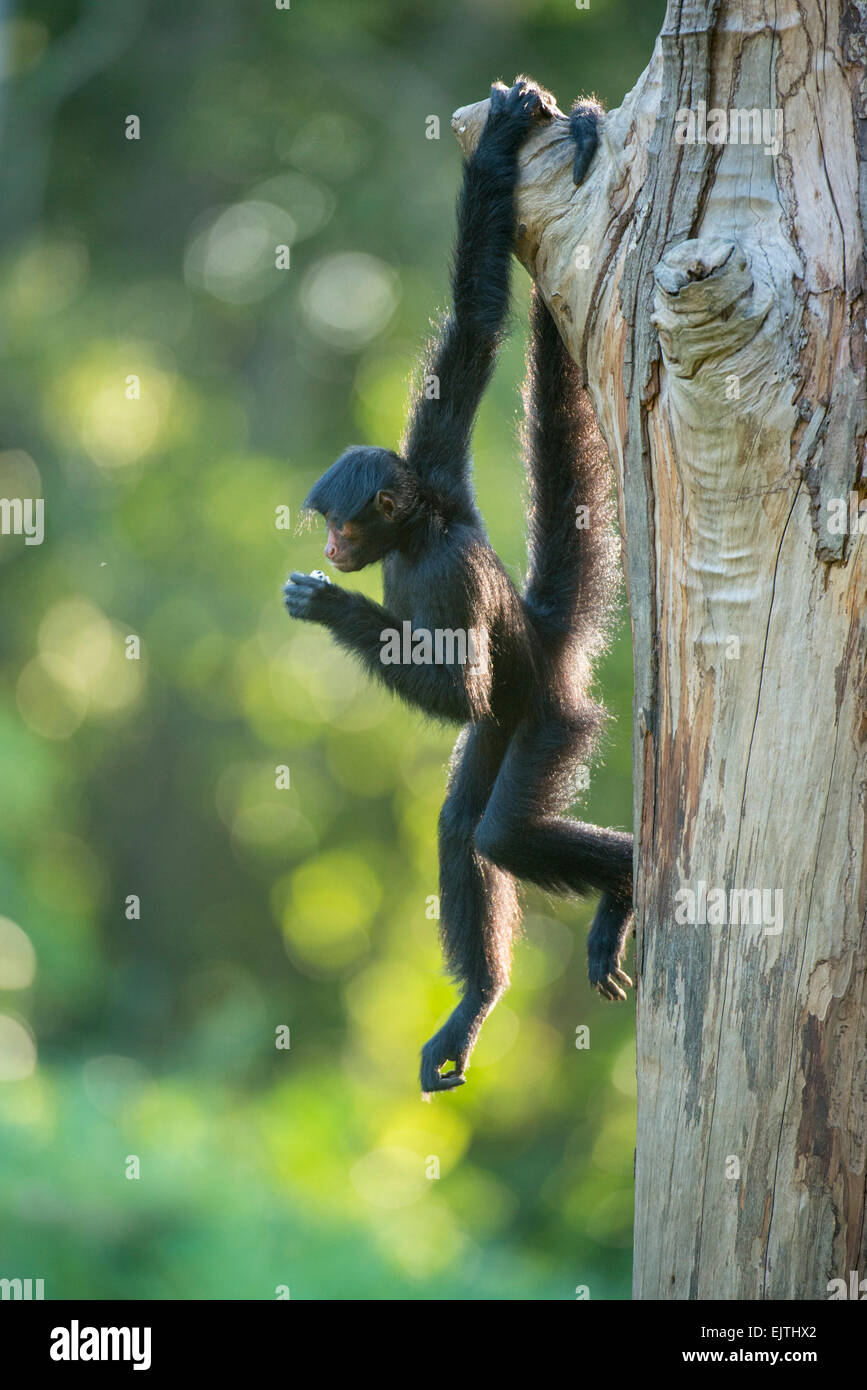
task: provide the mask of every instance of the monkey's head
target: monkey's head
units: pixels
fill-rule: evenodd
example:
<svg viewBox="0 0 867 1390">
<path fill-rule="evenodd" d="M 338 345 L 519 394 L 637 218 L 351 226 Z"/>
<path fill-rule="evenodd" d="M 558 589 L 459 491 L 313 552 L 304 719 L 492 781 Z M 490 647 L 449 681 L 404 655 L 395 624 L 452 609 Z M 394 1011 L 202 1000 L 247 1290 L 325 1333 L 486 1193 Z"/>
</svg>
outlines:
<svg viewBox="0 0 867 1390">
<path fill-rule="evenodd" d="M 306 510 L 318 512 L 325 518 L 328 529 L 325 557 L 341 572 L 357 571 L 381 559 L 401 542 L 414 505 L 414 489 L 411 477 L 402 459 L 392 451 L 376 447 L 352 446 L 324 473 L 311 490 L 303 505 Z"/>
</svg>

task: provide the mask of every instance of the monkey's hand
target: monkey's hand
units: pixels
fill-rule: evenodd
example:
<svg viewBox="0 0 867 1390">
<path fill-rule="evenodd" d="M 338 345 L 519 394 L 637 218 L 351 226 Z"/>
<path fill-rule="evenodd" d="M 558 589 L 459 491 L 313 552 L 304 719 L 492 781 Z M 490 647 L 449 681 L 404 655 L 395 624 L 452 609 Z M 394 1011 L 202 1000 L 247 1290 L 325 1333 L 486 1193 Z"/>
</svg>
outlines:
<svg viewBox="0 0 867 1390">
<path fill-rule="evenodd" d="M 291 617 L 307 621 L 327 624 L 334 613 L 336 605 L 346 596 L 344 591 L 336 586 L 319 570 L 309 574 L 294 571 L 284 587 L 284 603 Z"/>
<path fill-rule="evenodd" d="M 559 109 L 553 96 L 530 79 L 519 77 L 510 89 L 501 83 L 494 84 L 491 89 L 488 118 L 479 145 L 489 142 L 500 148 L 507 147 L 516 151 L 534 124 L 539 120 L 563 114 Z"/>
<path fill-rule="evenodd" d="M 582 182 L 588 170 L 599 144 L 599 123 L 604 114 L 604 108 L 593 98 L 581 98 L 574 103 L 569 116 L 570 135 L 574 144 L 573 181 L 577 185 Z"/>
<path fill-rule="evenodd" d="M 450 1090 L 466 1083 L 464 1073 L 468 1066 L 468 1062 L 488 1009 L 476 998 L 468 994 L 455 1009 L 443 1027 L 422 1049 L 420 1075 L 422 1092 L 425 1097 L 432 1092 Z M 440 1074 L 440 1068 L 448 1061 L 455 1062 L 455 1069 L 444 1074 Z"/>
<path fill-rule="evenodd" d="M 633 924 L 633 912 L 631 904 L 604 893 L 597 910 L 587 941 L 589 974 L 590 982 L 602 996 L 612 1002 L 626 1001 L 625 987 L 632 987 L 633 981 L 620 967 L 625 948 L 626 937 Z"/>
</svg>

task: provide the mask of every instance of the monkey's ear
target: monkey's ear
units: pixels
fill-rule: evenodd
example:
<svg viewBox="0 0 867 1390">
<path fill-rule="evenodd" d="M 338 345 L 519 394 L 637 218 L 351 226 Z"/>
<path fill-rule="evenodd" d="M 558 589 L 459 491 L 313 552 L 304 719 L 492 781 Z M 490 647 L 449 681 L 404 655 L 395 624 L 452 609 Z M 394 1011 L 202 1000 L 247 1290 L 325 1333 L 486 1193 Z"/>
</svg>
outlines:
<svg viewBox="0 0 867 1390">
<path fill-rule="evenodd" d="M 375 500 L 375 504 L 377 509 L 386 520 L 391 520 L 394 514 L 396 503 L 394 497 L 389 493 L 381 489 L 376 495 Z"/>
</svg>

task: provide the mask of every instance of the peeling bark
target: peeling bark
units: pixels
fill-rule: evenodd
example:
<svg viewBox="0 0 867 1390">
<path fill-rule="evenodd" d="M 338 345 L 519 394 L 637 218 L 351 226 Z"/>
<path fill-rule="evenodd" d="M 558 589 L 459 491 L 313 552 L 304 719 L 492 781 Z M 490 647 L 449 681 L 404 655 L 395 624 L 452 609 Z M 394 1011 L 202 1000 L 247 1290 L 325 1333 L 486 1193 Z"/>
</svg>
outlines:
<svg viewBox="0 0 867 1390">
<path fill-rule="evenodd" d="M 634 783 L 637 841 L 638 1103 L 635 1298 L 822 1299 L 830 1280 L 867 1272 L 867 517 L 858 528 L 858 500 L 867 499 L 864 234 L 867 223 L 867 1 L 672 0 L 650 64 L 631 93 L 603 122 L 601 147 L 582 186 L 574 189 L 565 121 L 535 131 L 522 156 L 517 253 L 537 281 L 585 375 L 617 477 L 635 661 Z M 749 112 L 782 112 L 782 145 L 775 157 L 760 143 L 677 143 L 678 110 L 700 104 L 736 115 L 739 131 L 755 130 Z M 677 894 L 703 885 L 726 900 L 728 922 L 680 925 Z M 457 112 L 453 123 L 463 148 L 471 149 L 487 113 L 484 102 Z M 754 891 L 767 892 L 759 922 L 730 921 L 755 904 Z"/>
</svg>

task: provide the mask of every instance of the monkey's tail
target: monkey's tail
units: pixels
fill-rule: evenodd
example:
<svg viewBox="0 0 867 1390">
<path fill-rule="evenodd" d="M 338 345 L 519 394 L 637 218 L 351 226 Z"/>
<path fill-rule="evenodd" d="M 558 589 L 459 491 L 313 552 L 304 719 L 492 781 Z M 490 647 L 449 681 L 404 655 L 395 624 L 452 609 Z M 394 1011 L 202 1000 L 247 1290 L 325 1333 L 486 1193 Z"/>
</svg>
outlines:
<svg viewBox="0 0 867 1390">
<path fill-rule="evenodd" d="M 539 292 L 534 287 L 524 398 L 523 450 L 529 485 L 529 568 L 524 597 L 543 634 L 562 639 L 576 657 L 579 653 L 588 666 L 605 645 L 615 605 L 619 579 L 610 468 L 591 402 L 582 385 L 579 368 L 567 352 L 558 329 Z"/>
</svg>

